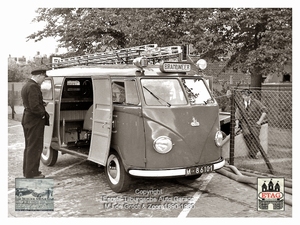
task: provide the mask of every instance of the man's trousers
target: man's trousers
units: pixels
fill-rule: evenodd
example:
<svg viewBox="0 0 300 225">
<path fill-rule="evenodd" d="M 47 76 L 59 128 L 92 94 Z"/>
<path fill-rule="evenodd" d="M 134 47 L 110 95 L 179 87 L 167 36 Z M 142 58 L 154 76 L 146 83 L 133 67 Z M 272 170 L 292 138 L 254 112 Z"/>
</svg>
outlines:
<svg viewBox="0 0 300 225">
<path fill-rule="evenodd" d="M 39 170 L 40 160 L 41 154 L 43 150 L 44 132 L 45 121 L 42 119 L 35 119 L 37 120 L 32 120 L 27 123 L 23 124 L 22 123 L 25 139 L 25 147 L 23 159 L 23 173 L 24 177 L 29 178 L 39 175 Z"/>
</svg>

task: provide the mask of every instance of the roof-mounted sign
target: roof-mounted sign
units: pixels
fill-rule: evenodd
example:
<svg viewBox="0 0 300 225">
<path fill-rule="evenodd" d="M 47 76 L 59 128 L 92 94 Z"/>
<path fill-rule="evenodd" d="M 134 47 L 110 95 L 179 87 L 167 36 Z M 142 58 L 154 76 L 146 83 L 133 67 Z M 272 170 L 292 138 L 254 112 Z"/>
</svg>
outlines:
<svg viewBox="0 0 300 225">
<path fill-rule="evenodd" d="M 163 72 L 178 72 L 180 73 L 187 72 L 191 71 L 191 64 L 184 62 L 162 62 L 160 65 L 160 70 Z"/>
</svg>

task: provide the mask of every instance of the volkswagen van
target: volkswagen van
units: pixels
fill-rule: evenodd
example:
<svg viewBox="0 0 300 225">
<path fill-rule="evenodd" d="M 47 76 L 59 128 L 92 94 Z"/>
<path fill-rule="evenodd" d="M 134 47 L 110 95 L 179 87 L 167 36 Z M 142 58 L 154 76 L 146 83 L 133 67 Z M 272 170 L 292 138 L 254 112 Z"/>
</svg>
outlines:
<svg viewBox="0 0 300 225">
<path fill-rule="evenodd" d="M 174 58 L 182 54 L 181 47 L 175 46 L 160 48 L 155 45 L 146 45 L 128 49 L 64 59 L 54 58 L 53 69 L 46 72 L 48 76 L 41 87 L 43 93 L 44 101 L 48 103 L 46 109 L 50 115 L 50 126 L 45 126 L 44 148 L 41 158 L 42 163 L 48 166 L 52 166 L 57 162 L 58 152 L 71 154 L 91 161 L 103 166 L 108 183 L 111 189 L 116 192 L 122 192 L 129 189 L 132 177 L 153 177 L 157 178 L 174 177 L 184 177 L 195 179 L 206 173 L 216 170 L 224 166 L 225 162 L 221 152 L 222 134 L 220 130 L 218 105 L 211 92 L 209 79 L 202 75 L 198 65 L 190 61 Z"/>
</svg>

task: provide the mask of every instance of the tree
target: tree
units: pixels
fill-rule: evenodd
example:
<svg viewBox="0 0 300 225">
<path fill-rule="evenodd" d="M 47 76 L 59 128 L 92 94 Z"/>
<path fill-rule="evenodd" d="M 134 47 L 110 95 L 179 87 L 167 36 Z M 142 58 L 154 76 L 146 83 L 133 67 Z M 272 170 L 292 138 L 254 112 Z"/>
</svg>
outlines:
<svg viewBox="0 0 300 225">
<path fill-rule="evenodd" d="M 44 8 L 36 10 L 39 14 L 33 21 L 43 21 L 47 23 L 44 29 L 28 36 L 28 38 L 37 41 L 47 37 L 59 37 L 60 47 L 69 48 L 69 56 L 95 52 L 112 48 L 120 48 L 151 43 L 156 43 L 161 46 L 172 45 L 182 45 L 191 44 L 203 58 L 210 60 L 227 59 L 227 67 L 240 68 L 243 72 L 251 72 L 251 86 L 260 88 L 262 76 L 274 72 L 282 73 L 285 62 L 291 61 L 292 55 L 292 9 L 286 8 L 257 8 L 235 9 L 185 8 L 112 8 L 53 8 Z"/>
<path fill-rule="evenodd" d="M 45 28 L 30 35 L 27 39 L 32 39 L 36 41 L 39 41 L 47 37 L 59 37 L 59 47 L 67 48 L 69 51 L 69 55 L 92 53 L 98 50 L 103 46 L 110 47 L 120 46 L 125 47 L 125 34 L 116 26 L 118 17 L 115 13 L 118 9 L 110 9 L 70 8 L 41 8 L 36 11 L 40 14 L 32 21 L 38 22 L 42 21 L 46 22 Z"/>
<path fill-rule="evenodd" d="M 24 79 L 23 76 L 22 69 L 20 65 L 18 65 L 15 59 L 10 57 L 8 59 L 8 82 L 18 82 L 23 80 Z"/>
<path fill-rule="evenodd" d="M 8 60 L 8 82 L 21 82 L 31 77 L 31 71 L 35 68 L 43 66 L 46 68 L 48 67 L 45 65 L 49 64 L 49 57 L 48 59 L 45 55 L 44 57 L 34 58 L 31 60 L 26 61 L 25 56 L 24 58 L 25 60 L 20 63 L 17 63 L 16 58 L 9 57 Z"/>
<path fill-rule="evenodd" d="M 262 76 L 273 72 L 283 73 L 284 65 L 292 59 L 292 10 L 287 8 L 281 9 L 264 8 L 260 9 L 250 9 L 215 9 L 208 16 L 206 20 L 199 19 L 195 23 L 195 29 L 192 34 L 199 39 L 204 41 L 196 43 L 195 47 L 203 53 L 203 57 L 207 57 L 216 60 L 222 57 L 228 58 L 227 67 L 239 68 L 244 72 L 251 72 L 251 87 L 261 87 Z M 201 30 L 205 35 L 197 31 Z"/>
<path fill-rule="evenodd" d="M 152 43 L 172 45 L 180 43 L 188 37 L 187 32 L 189 28 L 186 24 L 192 25 L 187 21 L 195 9 L 147 9 L 124 8 L 120 9 L 116 8 L 111 8 L 104 9 L 100 8 L 81 8 L 77 9 L 73 8 L 42 8 L 37 10 L 38 16 L 32 21 L 37 22 L 45 21 L 46 25 L 44 29 L 36 32 L 28 36 L 28 40 L 32 39 L 35 41 L 39 41 L 47 37 L 59 37 L 59 47 L 67 48 L 72 54 L 79 54 L 92 53 L 100 49 L 107 48 L 122 48 L 137 45 Z"/>
</svg>

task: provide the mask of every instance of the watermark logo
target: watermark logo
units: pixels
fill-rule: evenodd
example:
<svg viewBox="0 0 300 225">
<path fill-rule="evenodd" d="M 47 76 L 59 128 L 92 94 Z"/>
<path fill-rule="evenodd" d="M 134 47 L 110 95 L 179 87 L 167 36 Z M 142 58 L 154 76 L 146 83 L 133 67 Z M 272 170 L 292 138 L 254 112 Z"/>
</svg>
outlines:
<svg viewBox="0 0 300 225">
<path fill-rule="evenodd" d="M 274 178 L 258 178 L 258 183 L 257 181 L 258 187 L 257 189 L 258 193 L 258 211 L 283 211 L 284 209 L 284 200 L 285 202 L 284 195 L 284 178 L 276 178 L 272 177 Z"/>
<path fill-rule="evenodd" d="M 54 183 L 53 179 L 48 178 L 40 179 L 19 178 L 15 178 L 15 211 L 54 211 L 54 202 L 53 191 Z"/>
</svg>

